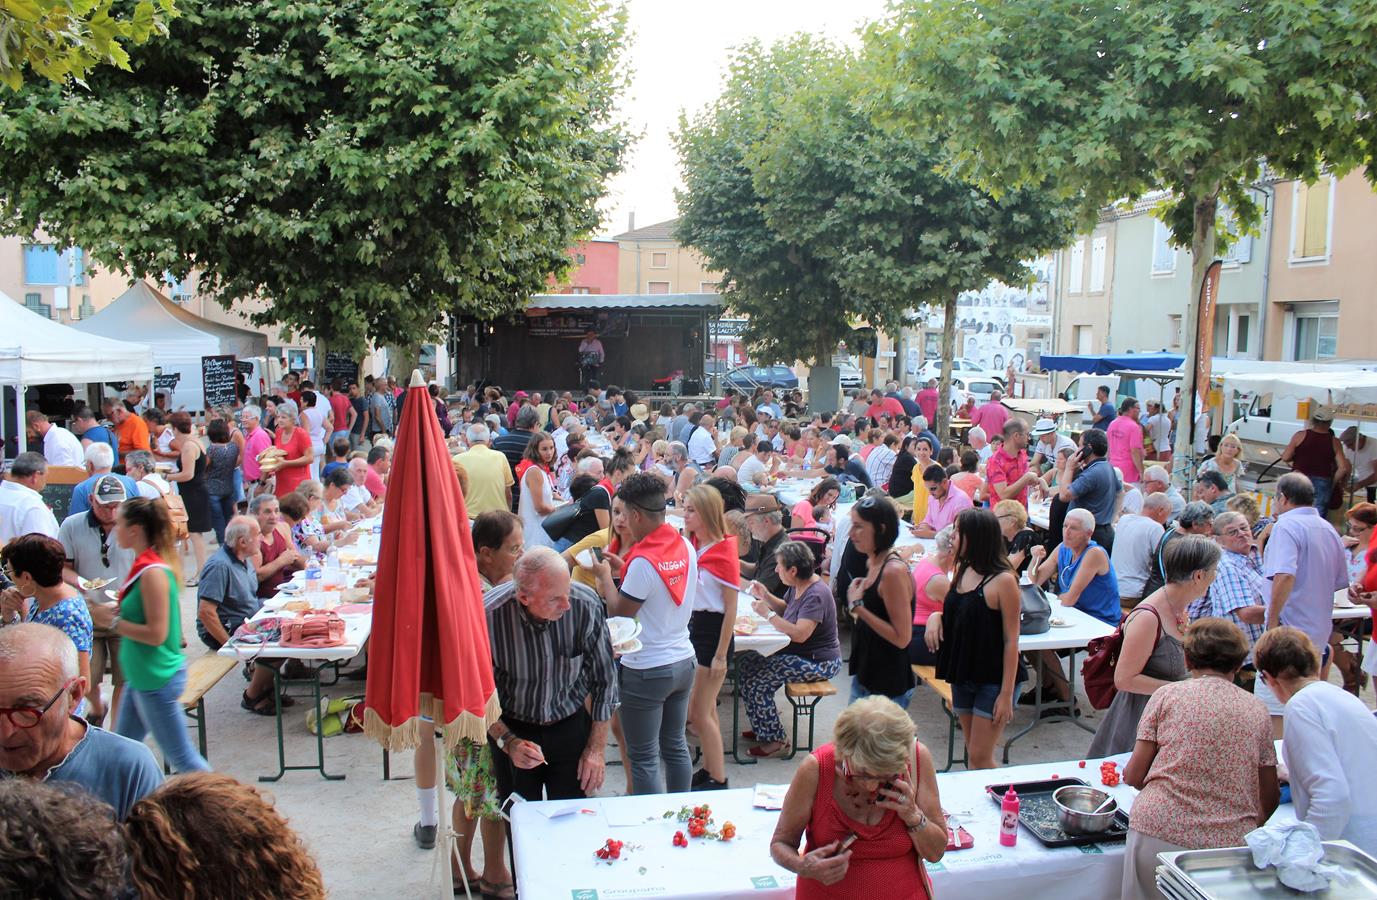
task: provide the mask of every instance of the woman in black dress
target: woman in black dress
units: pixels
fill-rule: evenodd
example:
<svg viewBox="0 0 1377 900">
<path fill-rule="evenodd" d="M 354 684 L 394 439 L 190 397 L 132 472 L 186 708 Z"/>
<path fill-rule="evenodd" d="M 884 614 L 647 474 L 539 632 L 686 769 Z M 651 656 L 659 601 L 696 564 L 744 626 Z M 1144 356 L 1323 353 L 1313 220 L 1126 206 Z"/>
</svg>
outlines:
<svg viewBox="0 0 1377 900">
<path fill-rule="evenodd" d="M 182 410 L 169 415 L 168 421 L 174 432 L 172 448 L 178 455 L 178 470 L 168 475 L 167 480 L 176 484 L 188 517 L 187 527 L 197 566 L 196 573 L 185 580 L 187 586 L 195 586 L 207 559 L 207 550 L 203 532 L 211 531 L 213 526 L 210 509 L 210 498 L 206 483 L 206 456 L 194 434 L 191 416 Z"/>
<path fill-rule="evenodd" d="M 912 494 L 914 490 L 913 472 L 917 462 L 911 448 L 918 438 L 914 435 L 908 434 L 903 437 L 893 468 L 889 483 L 889 495 L 896 498 L 903 498 Z"/>
<path fill-rule="evenodd" d="M 852 680 L 850 702 L 875 694 L 885 695 L 906 709 L 915 684 L 907 653 L 912 631 L 915 597 L 913 580 L 907 565 L 893 548 L 898 536 L 900 524 L 897 508 L 891 499 L 868 494 L 851 509 L 850 543 L 868 559 L 866 575 L 849 583 L 847 590 L 850 611 L 855 618 L 850 665 Z"/>
</svg>

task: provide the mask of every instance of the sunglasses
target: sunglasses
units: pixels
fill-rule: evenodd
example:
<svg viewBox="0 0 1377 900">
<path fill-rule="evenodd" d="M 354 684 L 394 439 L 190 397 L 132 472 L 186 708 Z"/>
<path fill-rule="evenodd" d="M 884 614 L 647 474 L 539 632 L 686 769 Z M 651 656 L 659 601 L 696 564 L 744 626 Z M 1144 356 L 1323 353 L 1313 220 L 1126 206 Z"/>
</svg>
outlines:
<svg viewBox="0 0 1377 900">
<path fill-rule="evenodd" d="M 842 772 L 845 779 L 849 782 L 871 782 L 881 785 L 892 782 L 902 777 L 898 774 L 884 775 L 874 775 L 858 772 L 853 770 L 849 761 L 845 757 L 842 761 Z"/>
</svg>

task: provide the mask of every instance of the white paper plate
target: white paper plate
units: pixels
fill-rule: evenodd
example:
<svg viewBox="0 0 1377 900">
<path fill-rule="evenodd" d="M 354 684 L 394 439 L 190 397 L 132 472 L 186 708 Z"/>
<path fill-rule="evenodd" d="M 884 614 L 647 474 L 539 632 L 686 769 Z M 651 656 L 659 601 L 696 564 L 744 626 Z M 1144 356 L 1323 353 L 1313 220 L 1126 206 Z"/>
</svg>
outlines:
<svg viewBox="0 0 1377 900">
<path fill-rule="evenodd" d="M 1073 627 L 1072 623 L 1060 618 L 1051 618 L 1049 621 L 1049 625 L 1054 628 L 1062 628 Z"/>
<path fill-rule="evenodd" d="M 641 641 L 637 638 L 633 638 L 628 641 L 623 643 L 614 645 L 613 650 L 615 655 L 625 655 L 635 653 L 641 650 L 643 646 Z"/>
<path fill-rule="evenodd" d="M 586 568 L 591 568 L 598 562 L 592 548 L 588 548 L 577 554 L 575 558 L 578 564 Z"/>
<path fill-rule="evenodd" d="M 628 617 L 612 617 L 607 620 L 611 641 L 614 647 L 634 639 L 641 633 L 642 627 L 638 620 Z"/>
<path fill-rule="evenodd" d="M 99 590 L 108 586 L 114 583 L 114 579 L 108 578 L 87 579 L 79 578 L 79 584 L 83 590 Z"/>
</svg>

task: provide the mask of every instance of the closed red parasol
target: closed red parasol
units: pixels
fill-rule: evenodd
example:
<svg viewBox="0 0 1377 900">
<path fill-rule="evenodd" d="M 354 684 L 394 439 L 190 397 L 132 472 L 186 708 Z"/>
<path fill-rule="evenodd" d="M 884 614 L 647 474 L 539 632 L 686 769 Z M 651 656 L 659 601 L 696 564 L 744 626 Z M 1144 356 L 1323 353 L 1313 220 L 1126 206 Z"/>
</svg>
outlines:
<svg viewBox="0 0 1377 900">
<path fill-rule="evenodd" d="M 443 734 L 444 747 L 452 749 L 461 737 L 484 743 L 488 728 L 499 716 L 480 581 L 464 502 L 434 406 L 419 373 L 414 373 L 403 407 L 389 479 L 376 578 L 364 714 L 364 731 L 392 751 L 414 748 L 429 732 L 419 717 L 427 716 Z"/>
</svg>

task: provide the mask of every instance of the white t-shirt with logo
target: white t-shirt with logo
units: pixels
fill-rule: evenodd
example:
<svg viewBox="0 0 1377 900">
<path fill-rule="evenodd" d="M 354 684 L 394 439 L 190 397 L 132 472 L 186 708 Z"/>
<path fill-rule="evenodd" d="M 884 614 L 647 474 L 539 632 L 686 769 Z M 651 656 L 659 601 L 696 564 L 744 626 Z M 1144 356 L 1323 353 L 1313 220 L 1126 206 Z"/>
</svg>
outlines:
<svg viewBox="0 0 1377 900">
<path fill-rule="evenodd" d="M 642 650 L 620 657 L 621 665 L 637 670 L 645 670 L 694 658 L 694 651 L 689 637 L 688 626 L 693 609 L 698 576 L 695 550 L 681 537 L 687 557 L 687 584 L 683 604 L 676 605 L 662 579 L 648 559 L 641 557 L 631 561 L 623 578 L 621 592 L 627 596 L 641 601 L 640 610 L 636 617 L 643 627 L 638 639 L 642 642 Z"/>
</svg>

